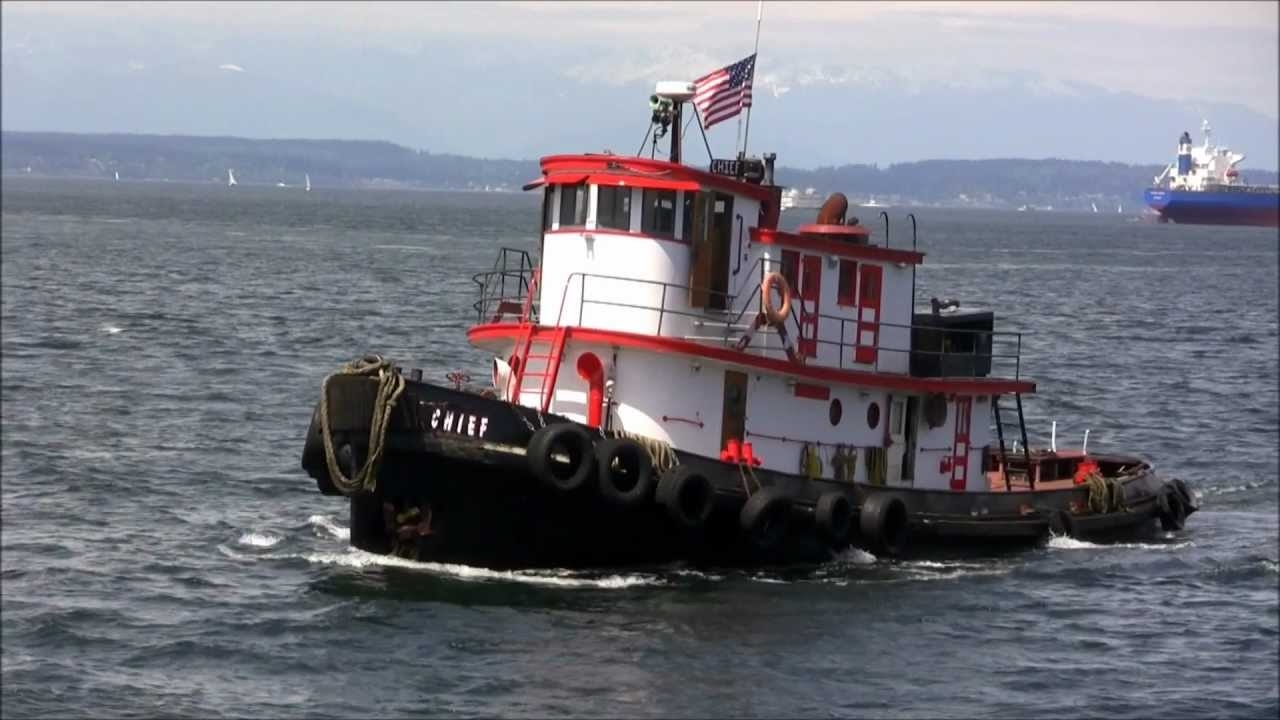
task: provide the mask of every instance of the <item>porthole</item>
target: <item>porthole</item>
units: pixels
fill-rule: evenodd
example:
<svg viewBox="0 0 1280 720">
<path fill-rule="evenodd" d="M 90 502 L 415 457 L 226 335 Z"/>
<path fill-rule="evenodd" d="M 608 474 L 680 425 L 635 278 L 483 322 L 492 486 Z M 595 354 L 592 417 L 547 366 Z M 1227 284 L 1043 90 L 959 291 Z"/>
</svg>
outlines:
<svg viewBox="0 0 1280 720">
<path fill-rule="evenodd" d="M 867 421 L 869 428 L 874 429 L 877 427 L 880 419 L 880 409 L 878 403 L 873 401 L 869 405 L 867 411 Z"/>
<path fill-rule="evenodd" d="M 837 397 L 831 400 L 829 408 L 829 419 L 832 426 L 837 426 L 842 417 L 842 406 L 841 402 Z"/>
</svg>

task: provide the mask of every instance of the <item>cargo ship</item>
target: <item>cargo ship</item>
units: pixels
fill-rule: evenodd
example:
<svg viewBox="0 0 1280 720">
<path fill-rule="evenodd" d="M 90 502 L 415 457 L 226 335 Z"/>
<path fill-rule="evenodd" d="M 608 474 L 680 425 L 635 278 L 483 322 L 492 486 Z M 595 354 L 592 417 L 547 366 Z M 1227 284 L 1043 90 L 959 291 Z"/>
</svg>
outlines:
<svg viewBox="0 0 1280 720">
<path fill-rule="evenodd" d="M 1203 145 L 1194 147 L 1189 132 L 1183 132 L 1178 144 L 1176 163 L 1169 165 L 1143 194 L 1146 204 L 1158 213 L 1161 221 L 1184 224 L 1280 226 L 1280 187 L 1247 184 L 1236 167 L 1246 156 L 1212 144 L 1210 124 L 1206 121 L 1202 124 Z"/>
</svg>

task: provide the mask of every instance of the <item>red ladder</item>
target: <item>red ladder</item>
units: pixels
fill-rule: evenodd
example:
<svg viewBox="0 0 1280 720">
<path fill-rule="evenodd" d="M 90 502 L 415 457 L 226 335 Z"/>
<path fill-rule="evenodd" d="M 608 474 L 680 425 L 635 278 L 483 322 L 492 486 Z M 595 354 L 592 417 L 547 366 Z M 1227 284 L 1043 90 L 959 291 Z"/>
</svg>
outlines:
<svg viewBox="0 0 1280 720">
<path fill-rule="evenodd" d="M 973 397 L 962 396 L 955 399 L 955 417 L 954 440 L 951 469 L 950 490 L 963 491 L 967 488 L 970 442 L 971 413 Z"/>
<path fill-rule="evenodd" d="M 514 390 L 511 396 L 512 401 L 519 404 L 526 377 L 538 380 L 539 406 L 542 412 L 548 412 L 554 392 L 557 376 L 563 356 L 568 329 L 567 325 L 554 328 L 550 341 L 537 338 L 538 325 L 527 323 L 517 351 L 518 364 L 515 374 Z M 535 360 L 543 361 L 542 367 L 529 370 L 529 363 Z M 547 353 L 531 353 L 536 344 L 547 348 Z"/>
</svg>

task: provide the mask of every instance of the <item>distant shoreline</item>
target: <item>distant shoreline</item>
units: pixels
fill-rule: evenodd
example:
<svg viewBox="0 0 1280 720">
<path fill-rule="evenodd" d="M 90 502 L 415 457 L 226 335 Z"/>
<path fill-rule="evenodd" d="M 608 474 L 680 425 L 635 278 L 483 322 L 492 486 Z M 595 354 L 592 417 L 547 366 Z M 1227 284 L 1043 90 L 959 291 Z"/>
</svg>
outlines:
<svg viewBox="0 0 1280 720">
<path fill-rule="evenodd" d="M 481 158 L 416 150 L 384 141 L 275 139 L 265 140 L 219 136 L 30 132 L 5 130 L 0 135 L 0 174 L 7 178 L 17 176 L 113 180 L 118 171 L 121 180 L 210 184 L 224 183 L 232 170 L 239 185 L 268 187 L 280 184 L 301 187 L 307 175 L 314 188 L 351 188 L 491 192 L 520 192 L 524 184 L 541 174 L 537 161 Z M 821 195 L 840 190 L 858 205 L 872 200 L 885 205 L 951 207 L 1091 209 L 1095 205 L 1103 212 L 1137 212 L 1143 205 L 1142 192 L 1166 165 L 1142 166 L 1111 162 L 1050 159 L 999 158 L 982 160 L 929 160 L 889 165 L 846 165 L 808 169 L 779 166 L 775 174 L 780 185 Z M 1277 184 L 1277 173 L 1245 168 L 1242 173 L 1251 184 Z"/>
</svg>

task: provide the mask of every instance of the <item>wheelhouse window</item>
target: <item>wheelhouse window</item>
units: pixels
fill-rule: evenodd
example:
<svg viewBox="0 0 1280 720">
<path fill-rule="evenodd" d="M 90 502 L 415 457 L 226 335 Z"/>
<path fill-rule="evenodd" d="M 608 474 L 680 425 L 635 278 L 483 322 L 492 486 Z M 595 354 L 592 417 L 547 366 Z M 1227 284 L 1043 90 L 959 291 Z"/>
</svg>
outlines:
<svg viewBox="0 0 1280 720">
<path fill-rule="evenodd" d="M 697 193 L 690 191 L 684 191 L 682 202 L 682 238 L 687 242 L 691 241 L 694 236 L 695 207 L 696 203 Z"/>
<path fill-rule="evenodd" d="M 642 215 L 641 230 L 646 234 L 658 236 L 674 237 L 674 233 L 676 209 L 676 192 L 671 190 L 644 189 L 642 199 Z"/>
<path fill-rule="evenodd" d="M 857 281 L 857 261 L 842 259 L 839 262 L 837 300 L 838 306 L 852 307 L 857 305 L 856 285 Z"/>
<path fill-rule="evenodd" d="M 555 217 L 555 190 L 554 186 L 549 185 L 544 188 L 543 213 L 543 230 L 547 231 L 551 230 Z"/>
<path fill-rule="evenodd" d="M 580 227 L 585 225 L 587 212 L 587 186 L 584 182 L 574 185 L 561 185 L 560 190 L 561 198 L 560 202 L 559 223 L 560 228 L 571 227 Z"/>
<path fill-rule="evenodd" d="M 780 272 L 786 280 L 793 296 L 798 295 L 799 286 L 800 264 L 800 253 L 792 250 L 783 250 L 781 254 L 781 265 Z"/>
<path fill-rule="evenodd" d="M 630 230 L 631 196 L 632 192 L 631 188 L 623 186 L 598 186 L 596 226 L 600 228 L 609 228 L 623 230 Z"/>
</svg>

